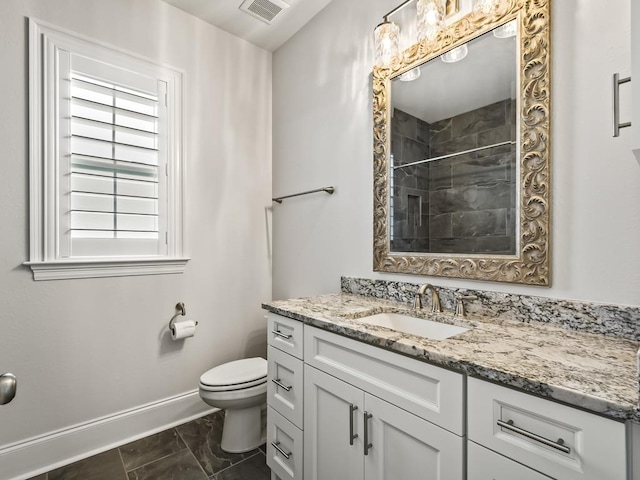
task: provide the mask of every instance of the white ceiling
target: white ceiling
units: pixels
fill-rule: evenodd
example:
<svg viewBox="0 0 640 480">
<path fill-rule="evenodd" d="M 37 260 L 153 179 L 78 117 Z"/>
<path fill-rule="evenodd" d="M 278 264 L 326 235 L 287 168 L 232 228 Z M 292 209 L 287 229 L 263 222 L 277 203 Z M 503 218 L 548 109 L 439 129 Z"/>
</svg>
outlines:
<svg viewBox="0 0 640 480">
<path fill-rule="evenodd" d="M 239 7 L 243 0 L 164 0 L 164 1 L 232 34 L 270 51 L 275 51 L 327 5 L 332 0 L 284 0 L 290 6 L 278 14 L 270 25 L 240 10 Z"/>
</svg>

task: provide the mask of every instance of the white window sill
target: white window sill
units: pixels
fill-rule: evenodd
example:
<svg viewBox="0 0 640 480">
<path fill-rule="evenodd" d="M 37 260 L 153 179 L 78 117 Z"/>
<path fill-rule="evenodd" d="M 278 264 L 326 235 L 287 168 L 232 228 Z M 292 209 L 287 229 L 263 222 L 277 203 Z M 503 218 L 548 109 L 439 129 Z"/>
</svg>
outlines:
<svg viewBox="0 0 640 480">
<path fill-rule="evenodd" d="M 167 274 L 180 274 L 184 272 L 189 258 L 183 258 L 149 257 L 151 258 L 101 259 L 83 259 L 40 262 L 23 262 L 33 270 L 34 280 L 51 280 L 132 276 Z"/>
</svg>

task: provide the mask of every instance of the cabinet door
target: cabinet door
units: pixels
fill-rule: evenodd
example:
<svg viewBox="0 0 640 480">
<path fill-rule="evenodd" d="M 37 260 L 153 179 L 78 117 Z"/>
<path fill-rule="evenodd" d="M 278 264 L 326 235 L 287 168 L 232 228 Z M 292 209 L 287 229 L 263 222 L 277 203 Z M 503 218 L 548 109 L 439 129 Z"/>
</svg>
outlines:
<svg viewBox="0 0 640 480">
<path fill-rule="evenodd" d="M 365 412 L 371 415 L 367 422 L 367 438 L 363 438 L 363 442 L 368 440 L 371 445 L 365 458 L 365 480 L 463 480 L 463 438 L 420 418 L 374 396 L 365 393 Z"/>
<path fill-rule="evenodd" d="M 487 449 L 472 442 L 468 442 L 468 480 L 511 480 L 515 479 L 522 480 L 553 480 L 546 476 Z"/>
<path fill-rule="evenodd" d="M 304 480 L 335 480 L 339 479 L 360 480 L 364 479 L 364 462 L 362 438 L 363 391 L 312 367 L 304 365 L 305 398 L 304 415 Z M 351 434 L 359 435 L 350 443 Z M 352 411 L 355 406 L 358 410 Z"/>
</svg>

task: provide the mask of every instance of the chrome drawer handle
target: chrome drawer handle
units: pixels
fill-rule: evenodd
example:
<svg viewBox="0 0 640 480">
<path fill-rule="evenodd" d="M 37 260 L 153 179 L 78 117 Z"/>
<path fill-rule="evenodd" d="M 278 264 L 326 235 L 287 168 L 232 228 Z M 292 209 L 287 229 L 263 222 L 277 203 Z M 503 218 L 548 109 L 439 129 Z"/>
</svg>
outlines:
<svg viewBox="0 0 640 480">
<path fill-rule="evenodd" d="M 288 392 L 289 391 L 292 389 L 292 386 L 287 386 L 281 383 L 280 380 L 281 379 L 272 379 L 272 382 L 277 385 L 277 386 L 282 388 Z"/>
<path fill-rule="evenodd" d="M 271 442 L 271 445 L 283 456 L 284 456 L 287 460 L 291 458 L 292 452 L 286 453 L 280 446 L 280 442 Z"/>
<path fill-rule="evenodd" d="M 275 334 L 275 335 L 288 340 L 292 338 L 292 335 L 290 334 L 285 334 L 277 330 L 272 330 L 272 333 Z"/>
<path fill-rule="evenodd" d="M 354 406 L 353 404 L 350 404 L 349 409 L 349 439 L 350 445 L 354 445 L 354 440 L 359 437 L 357 433 L 354 434 L 354 412 L 358 410 L 358 406 Z"/>
<path fill-rule="evenodd" d="M 529 438 L 545 445 L 561 451 L 566 454 L 570 454 L 571 448 L 564 445 L 564 441 L 561 437 L 555 442 L 546 438 L 533 433 L 515 426 L 513 420 L 509 420 L 505 422 L 501 420 L 497 420 L 497 425 L 501 427 L 519 434 Z"/>
<path fill-rule="evenodd" d="M 373 446 L 369 441 L 368 421 L 373 415 L 365 411 L 364 414 L 364 455 L 367 456 L 369 451 Z"/>
</svg>

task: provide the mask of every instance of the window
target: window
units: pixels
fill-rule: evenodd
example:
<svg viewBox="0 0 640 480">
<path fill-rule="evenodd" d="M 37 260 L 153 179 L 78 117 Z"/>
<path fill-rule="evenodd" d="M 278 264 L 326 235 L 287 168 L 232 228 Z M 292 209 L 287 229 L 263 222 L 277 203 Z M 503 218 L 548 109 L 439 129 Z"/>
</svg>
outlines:
<svg viewBox="0 0 640 480">
<path fill-rule="evenodd" d="M 30 24 L 30 137 L 31 258 L 29 262 L 35 279 L 76 278 L 183 272 L 187 260 L 183 256 L 183 241 L 181 73 L 32 20 Z"/>
</svg>

